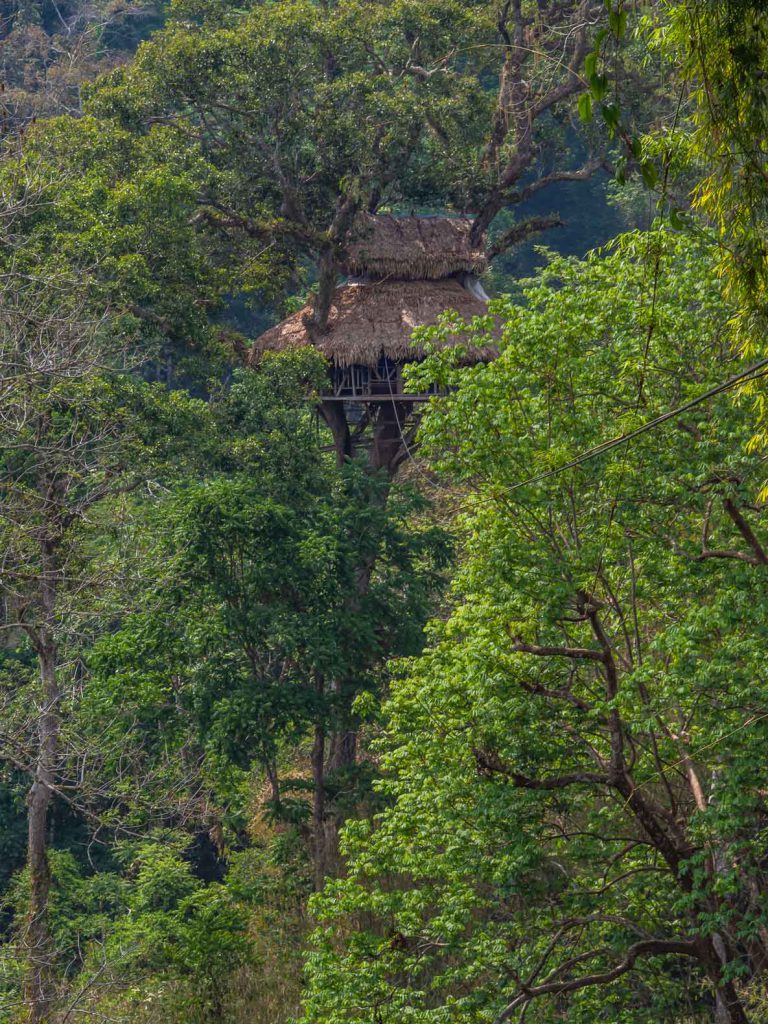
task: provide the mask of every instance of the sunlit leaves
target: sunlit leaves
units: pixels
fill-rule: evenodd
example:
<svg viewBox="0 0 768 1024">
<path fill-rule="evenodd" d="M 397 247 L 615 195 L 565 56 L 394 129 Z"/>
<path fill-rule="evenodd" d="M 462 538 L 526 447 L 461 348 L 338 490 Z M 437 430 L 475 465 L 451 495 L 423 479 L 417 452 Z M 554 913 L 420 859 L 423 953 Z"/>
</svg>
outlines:
<svg viewBox="0 0 768 1024">
<path fill-rule="evenodd" d="M 471 491 L 458 524 L 465 544 L 450 619 L 434 624 L 429 650 L 403 668 L 385 712 L 383 791 L 393 804 L 374 824 L 348 830 L 349 874 L 315 901 L 321 925 L 309 964 L 312 982 L 305 1015 L 308 1022 L 470 1024 L 493 1019 L 546 954 L 550 971 L 585 954 L 602 969 L 615 962 L 635 931 L 674 936 L 725 925 L 748 932 L 754 925 L 727 909 L 745 879 L 712 876 L 696 861 L 696 889 L 722 901 L 711 917 L 691 918 L 692 902 L 646 844 L 624 801 L 586 784 L 543 790 L 513 784 L 515 778 L 546 779 L 592 769 L 610 754 L 605 721 L 615 711 L 625 720 L 637 781 L 663 802 L 665 777 L 679 795 L 676 813 L 694 844 L 735 844 L 751 864 L 760 855 L 764 814 L 754 781 L 765 777 L 766 737 L 753 715 L 765 700 L 762 667 L 768 624 L 762 569 L 739 560 L 700 559 L 703 521 L 710 515 L 705 543 L 739 547 L 739 536 L 722 506 L 726 496 L 750 506 L 760 476 L 759 462 L 743 453 L 750 419 L 725 396 L 695 414 L 582 467 L 541 479 L 577 454 L 683 401 L 727 373 L 730 356 L 722 331 L 728 316 L 704 247 L 693 246 L 680 234 L 661 230 L 621 238 L 614 254 L 580 263 L 555 257 L 518 302 L 499 302 L 495 309 L 504 326 L 499 360 L 463 370 L 446 350 L 411 374 L 422 388 L 433 377 L 448 391 L 426 418 L 421 441 L 436 463 Z M 586 1024 L 609 1012 L 611 1020 L 676 1024 L 691 1008 L 704 1014 L 704 982 L 694 966 L 650 961 L 610 987 L 530 1004 L 527 1020 Z M 609 698 L 594 672 L 578 661 L 519 650 L 526 644 L 598 647 L 578 602 L 584 592 L 594 595 L 621 668 L 620 690 Z M 665 771 L 690 748 L 714 808 L 702 814 Z M 572 918 L 584 918 L 582 932 L 559 931 Z M 763 537 L 759 515 L 750 507 L 750 520 Z"/>
</svg>

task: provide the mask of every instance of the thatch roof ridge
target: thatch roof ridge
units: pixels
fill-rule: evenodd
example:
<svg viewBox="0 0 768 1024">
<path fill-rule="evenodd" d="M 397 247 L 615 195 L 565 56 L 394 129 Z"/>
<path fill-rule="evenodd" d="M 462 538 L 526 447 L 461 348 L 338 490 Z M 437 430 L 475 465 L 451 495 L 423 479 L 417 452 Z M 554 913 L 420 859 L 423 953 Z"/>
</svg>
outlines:
<svg viewBox="0 0 768 1024">
<path fill-rule="evenodd" d="M 470 238 L 472 221 L 465 217 L 429 216 L 413 216 L 401 217 L 390 214 L 362 214 L 356 218 L 342 264 L 344 272 L 352 276 L 367 276 L 379 279 L 396 278 L 402 280 L 439 280 L 462 272 L 480 274 L 487 268 L 487 260 L 483 251 L 473 246 Z"/>
<path fill-rule="evenodd" d="M 346 284 L 335 290 L 328 319 L 328 329 L 316 347 L 337 366 L 361 365 L 376 366 L 382 354 L 397 361 L 417 360 L 422 353 L 410 340 L 415 327 L 434 324 L 445 311 L 454 309 L 465 322 L 487 313 L 487 304 L 467 291 L 456 279 L 448 278 L 440 281 L 384 281 L 367 284 Z M 250 360 L 256 363 L 264 352 L 307 346 L 312 343 L 305 321 L 312 311 L 309 305 L 265 332 L 257 339 L 251 352 Z M 479 348 L 476 353 L 478 361 L 490 358 L 494 353 Z M 453 342 L 462 340 L 458 335 Z"/>
</svg>

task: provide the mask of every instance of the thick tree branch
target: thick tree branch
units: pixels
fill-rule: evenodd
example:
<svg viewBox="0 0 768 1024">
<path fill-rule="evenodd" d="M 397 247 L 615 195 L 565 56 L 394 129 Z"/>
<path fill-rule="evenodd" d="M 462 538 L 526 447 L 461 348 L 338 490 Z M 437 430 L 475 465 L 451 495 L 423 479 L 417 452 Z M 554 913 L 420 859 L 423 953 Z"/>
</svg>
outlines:
<svg viewBox="0 0 768 1024">
<path fill-rule="evenodd" d="M 648 939 L 639 941 L 628 948 L 623 959 L 612 969 L 562 981 L 554 980 L 555 975 L 563 972 L 565 965 L 561 965 L 547 980 L 538 986 L 524 987 L 522 992 L 509 1003 L 496 1018 L 494 1024 L 504 1024 L 515 1011 L 535 999 L 547 995 L 559 995 L 578 990 L 585 987 L 609 984 L 633 969 L 638 958 L 650 956 L 671 955 L 699 958 L 698 946 L 694 941 L 676 940 Z M 595 950 L 591 956 L 605 955 L 603 950 Z"/>
<path fill-rule="evenodd" d="M 192 223 L 205 224 L 217 231 L 238 231 L 267 244 L 274 242 L 275 237 L 282 237 L 304 246 L 309 247 L 318 243 L 319 237 L 305 225 L 286 218 L 273 220 L 259 221 L 231 209 L 220 203 L 204 200 L 205 205 L 193 216 Z"/>
<path fill-rule="evenodd" d="M 604 157 L 594 156 L 581 167 L 575 170 L 569 170 L 555 171 L 536 180 L 519 192 L 508 197 L 508 201 L 525 202 L 535 194 L 545 188 L 553 184 L 562 182 L 587 180 L 604 166 Z"/>
<path fill-rule="evenodd" d="M 726 511 L 746 541 L 754 551 L 756 563 L 764 565 L 768 563 L 768 556 L 741 512 L 731 498 L 724 498 L 724 506 Z"/>
<path fill-rule="evenodd" d="M 556 688 L 546 687 L 538 683 L 531 683 L 521 682 L 520 685 L 526 692 L 556 700 L 563 700 L 579 710 L 586 712 L 590 712 L 593 710 L 588 703 L 578 697 L 565 687 Z M 598 720 L 602 721 L 602 717 L 598 717 Z"/>
<path fill-rule="evenodd" d="M 576 784 L 601 785 L 607 785 L 609 781 L 607 774 L 603 774 L 579 771 L 541 779 L 530 777 L 515 771 L 503 761 L 496 751 L 489 751 L 476 748 L 472 750 L 480 773 L 488 776 L 501 775 L 517 787 L 535 790 L 555 790 L 564 789 Z"/>
<path fill-rule="evenodd" d="M 743 561 L 749 564 L 755 565 L 764 564 L 756 556 L 734 550 L 730 550 L 708 549 L 700 553 L 696 558 L 697 561 L 712 559 L 730 559 Z"/>
<path fill-rule="evenodd" d="M 536 234 L 553 227 L 562 226 L 564 222 L 559 214 L 532 217 L 514 225 L 500 236 L 486 251 L 486 255 L 489 261 L 532 235 Z"/>
<path fill-rule="evenodd" d="M 538 645 L 517 641 L 510 650 L 515 653 L 526 653 L 541 657 L 562 657 L 577 660 L 587 660 L 603 662 L 605 657 L 603 652 L 589 648 L 572 647 L 551 645 Z"/>
<path fill-rule="evenodd" d="M 575 34 L 575 43 L 564 80 L 550 90 L 531 106 L 530 119 L 534 120 L 565 99 L 585 89 L 587 84 L 580 73 L 588 49 L 587 25 L 585 20 L 579 27 Z M 583 16 L 586 17 L 587 9 L 587 3 L 583 7 Z"/>
<path fill-rule="evenodd" d="M 339 197 L 335 215 L 327 233 L 327 237 L 321 248 L 318 263 L 318 287 L 312 306 L 312 312 L 305 321 L 311 337 L 316 338 L 325 333 L 332 300 L 337 281 L 339 260 L 338 251 L 351 227 L 359 206 L 359 201 L 349 196 Z"/>
<path fill-rule="evenodd" d="M 504 59 L 500 74 L 496 108 L 489 138 L 483 157 L 483 166 L 488 170 L 496 158 L 509 131 L 510 121 L 510 113 L 514 103 L 513 89 L 519 88 L 522 64 L 525 56 L 522 45 L 524 25 L 522 17 L 520 0 L 506 0 L 499 12 L 497 28 L 505 46 Z M 514 26 L 511 33 L 508 24 L 510 13 L 514 15 Z"/>
<path fill-rule="evenodd" d="M 618 708 L 612 707 L 608 715 L 608 724 L 611 753 L 610 766 L 610 783 L 621 795 L 659 852 L 664 858 L 678 882 L 685 891 L 690 891 L 692 882 L 689 875 L 681 871 L 682 862 L 690 858 L 693 852 L 689 842 L 672 816 L 637 786 L 624 755 L 624 728 Z M 613 702 L 619 693 L 619 679 L 610 639 L 598 614 L 598 607 L 588 594 L 579 592 L 580 610 L 587 615 L 594 635 L 601 648 L 606 682 L 606 698 Z"/>
<path fill-rule="evenodd" d="M 575 5 L 567 4 L 530 24 L 523 15 L 519 0 L 509 0 L 501 8 L 497 27 L 505 49 L 504 63 L 501 70 L 496 111 L 483 158 L 484 169 L 491 173 L 495 160 L 500 162 L 495 182 L 490 188 L 475 217 L 471 234 L 472 244 L 481 245 L 489 227 L 509 198 L 510 191 L 530 168 L 538 153 L 534 132 L 535 122 L 562 101 L 583 90 L 587 86 L 580 72 L 587 49 L 590 11 L 598 9 L 591 0 Z M 549 57 L 557 67 L 559 80 L 553 87 L 532 94 L 527 62 L 532 55 Z M 552 52 L 552 30 L 568 26 L 567 56 Z M 565 176 L 571 174 L 581 177 L 582 172 L 563 172 L 548 176 L 547 184 L 555 180 L 570 180 Z M 508 143 L 510 153 L 502 155 L 502 148 Z"/>
</svg>

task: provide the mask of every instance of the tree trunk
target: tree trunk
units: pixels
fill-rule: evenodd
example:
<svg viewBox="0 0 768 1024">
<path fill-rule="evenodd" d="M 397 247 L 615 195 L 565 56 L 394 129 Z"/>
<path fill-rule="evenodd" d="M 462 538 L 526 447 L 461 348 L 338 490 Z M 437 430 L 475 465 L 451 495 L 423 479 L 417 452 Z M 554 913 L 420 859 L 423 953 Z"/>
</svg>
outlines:
<svg viewBox="0 0 768 1024">
<path fill-rule="evenodd" d="M 28 630 L 38 656 L 41 704 L 37 726 L 37 748 L 34 778 L 28 797 L 28 839 L 27 860 L 30 890 L 28 918 L 23 941 L 26 964 L 25 994 L 30 1024 L 43 1024 L 51 1019 L 54 992 L 53 979 L 53 962 L 54 952 L 49 919 L 49 901 L 51 882 L 49 859 L 48 816 L 54 793 L 56 765 L 60 732 L 60 694 L 57 672 L 59 654 L 56 633 L 58 570 L 56 543 L 42 536 L 40 544 L 39 625 Z M 50 494 L 48 482 L 44 480 L 43 493 Z"/>
<path fill-rule="evenodd" d="M 732 959 L 723 937 L 719 934 L 715 933 L 707 944 L 706 957 L 707 972 L 713 983 L 715 990 L 716 1003 L 715 1010 L 715 1024 L 749 1024 L 749 1020 L 740 999 L 732 982 L 722 980 L 722 971 Z"/>
<path fill-rule="evenodd" d="M 271 798 L 274 811 L 278 812 L 281 805 L 281 796 L 279 775 L 274 761 L 267 756 L 264 756 L 264 766 L 270 788 Z"/>
<path fill-rule="evenodd" d="M 353 766 L 357 760 L 357 735 L 356 731 L 348 729 L 345 731 L 341 731 L 333 735 L 327 765 L 329 771 L 337 772 Z"/>
<path fill-rule="evenodd" d="M 325 401 L 320 404 L 320 412 L 333 435 L 338 468 L 343 466 L 353 455 L 351 437 L 347 419 L 341 402 Z"/>
<path fill-rule="evenodd" d="M 731 982 L 717 989 L 716 998 L 716 1007 L 715 1018 L 716 1024 L 749 1024 L 749 1020 Z"/>
<path fill-rule="evenodd" d="M 393 479 L 398 467 L 410 453 L 408 443 L 404 435 L 406 422 L 413 409 L 413 402 L 403 401 L 399 402 L 385 401 L 379 407 L 373 433 L 373 444 L 370 460 L 374 473 L 385 469 L 389 478 Z"/>
<path fill-rule="evenodd" d="M 340 697 L 339 706 L 347 709 L 348 713 L 327 738 L 324 730 L 316 728 L 312 756 L 314 787 L 313 828 L 315 889 L 321 889 L 326 875 L 337 873 L 340 868 L 339 838 L 344 816 L 340 813 L 328 813 L 325 794 L 326 775 L 333 773 L 341 776 L 355 767 L 358 752 L 357 733 L 351 720 L 351 703 L 357 688 L 351 686 L 348 693 L 345 679 L 333 679 L 329 687 Z M 412 401 L 394 402 L 384 399 L 378 408 L 374 423 L 372 448 L 367 454 L 368 468 L 373 475 L 384 472 L 386 483 L 373 489 L 367 497 L 369 504 L 384 508 L 398 467 L 408 454 L 407 442 L 403 436 L 403 425 L 414 407 Z M 351 434 L 343 403 L 327 401 L 321 404 L 321 414 L 333 433 L 338 466 L 342 466 L 355 455 Z M 376 560 L 375 554 L 360 561 L 355 571 L 355 588 L 348 600 L 349 612 L 355 612 L 368 593 Z"/>
<path fill-rule="evenodd" d="M 326 871 L 325 797 L 325 775 L 324 768 L 325 746 L 325 731 L 323 725 L 317 725 L 315 729 L 311 760 L 313 776 L 314 792 L 313 798 L 314 882 L 315 891 L 320 891 L 323 887 Z"/>
<path fill-rule="evenodd" d="M 24 950 L 27 961 L 25 990 L 29 1024 L 42 1024 L 50 1019 L 53 995 L 53 951 L 48 912 L 51 879 L 48 852 L 48 815 L 53 796 L 55 764 L 60 728 L 57 704 L 60 696 L 57 681 L 57 647 L 52 633 L 44 627 L 38 636 L 38 655 L 43 702 L 38 724 L 38 750 L 34 781 L 28 795 L 28 842 L 27 861 L 29 873 L 30 897 L 27 926 L 24 935 Z M 44 581 L 44 598 L 56 599 L 52 581 Z"/>
</svg>

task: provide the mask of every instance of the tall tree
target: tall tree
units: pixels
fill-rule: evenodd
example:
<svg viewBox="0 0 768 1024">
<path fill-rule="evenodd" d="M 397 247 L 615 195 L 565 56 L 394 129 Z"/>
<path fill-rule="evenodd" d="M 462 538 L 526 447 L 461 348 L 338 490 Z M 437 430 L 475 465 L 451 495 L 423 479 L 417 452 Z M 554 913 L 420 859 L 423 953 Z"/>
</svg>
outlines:
<svg viewBox="0 0 768 1024">
<path fill-rule="evenodd" d="M 423 440 L 442 468 L 472 488 L 461 525 L 466 548 L 449 621 L 435 625 L 429 650 L 406 667 L 387 707 L 382 790 L 393 803 L 375 822 L 347 826 L 349 876 L 330 884 L 314 906 L 322 921 L 305 1019 L 314 1022 L 552 1021 L 713 1019 L 733 1024 L 762 1019 L 767 930 L 763 849 L 767 694 L 762 666 L 768 620 L 764 576 L 768 559 L 765 529 L 755 496 L 762 474 L 761 458 L 744 453 L 751 417 L 726 394 L 704 396 L 740 368 L 729 347 L 715 273 L 703 274 L 702 250 L 663 230 L 625 238 L 617 254 L 582 264 L 555 258 L 518 304 L 501 306 L 506 322 L 501 358 L 485 368 L 454 370 L 447 355 L 417 375 L 453 387 L 426 418 Z M 678 408 L 669 421 L 604 450 L 593 447 Z"/>
<path fill-rule="evenodd" d="M 144 481 L 154 444 L 166 416 L 162 395 L 125 374 L 129 358 L 124 334 L 116 333 L 107 316 L 93 318 L 87 275 L 63 269 L 58 276 L 41 281 L 18 270 L 5 272 L 0 310 L 0 588 L 4 606 L 3 630 L 27 635 L 36 656 L 38 669 L 31 687 L 17 694 L 0 743 L 0 758 L 29 777 L 27 858 L 30 892 L 23 943 L 27 961 L 26 997 L 30 1021 L 48 1021 L 52 1012 L 54 951 L 48 917 L 51 878 L 48 857 L 49 820 L 53 800 L 77 801 L 78 782 L 71 752 L 63 742 L 63 725 L 77 701 L 81 668 L 77 648 L 105 608 L 98 604 L 110 585 L 111 568 L 95 537 L 101 507 Z M 6 237 L 15 258 L 23 266 L 22 242 Z M 5 227 L 15 222 L 15 210 L 10 212 Z M 169 403 L 181 412 L 183 400 Z"/>
<path fill-rule="evenodd" d="M 692 99 L 693 130 L 672 143 L 681 151 L 687 171 L 694 174 L 693 203 L 719 229 L 718 265 L 727 297 L 734 310 L 732 328 L 736 342 L 750 357 L 762 352 L 768 312 L 768 251 L 766 247 L 766 225 L 768 221 L 768 187 L 765 174 L 768 161 L 768 87 L 764 72 L 768 58 L 768 15 L 763 4 L 752 0 L 728 0 L 722 3 L 663 4 L 655 40 L 659 49 L 676 64 L 680 76 L 689 83 Z M 764 441 L 766 408 L 765 398 L 758 387 L 758 409 Z"/>
<path fill-rule="evenodd" d="M 580 68 L 602 8 L 588 0 L 552 3 L 435 2 L 326 4 L 321 11 L 310 0 L 288 0 L 239 12 L 224 4 L 178 6 L 175 22 L 140 50 L 136 61 L 103 80 L 91 97 L 89 109 L 140 132 L 159 122 L 167 122 L 202 153 L 214 172 L 200 194 L 199 221 L 238 247 L 249 240 L 253 256 L 244 265 L 246 287 L 300 277 L 308 259 L 317 277 L 311 329 L 323 333 L 343 250 L 354 229 L 356 212 L 387 207 L 448 206 L 474 215 L 474 240 L 497 254 L 540 229 L 558 223 L 557 216 L 526 218 L 487 240 L 498 212 L 521 205 L 545 188 L 560 181 L 586 178 L 602 164 L 598 153 L 579 165 L 569 107 L 570 98 L 587 87 Z"/>
<path fill-rule="evenodd" d="M 362 794 L 355 771 L 336 763 L 328 739 L 345 727 L 349 702 L 360 693 L 378 689 L 386 657 L 418 651 L 421 627 L 438 587 L 446 553 L 445 537 L 437 527 L 412 521 L 422 503 L 403 492 L 395 492 L 388 506 L 368 502 L 370 479 L 359 467 L 347 467 L 342 476 L 317 446 L 313 411 L 305 390 L 324 379 L 323 360 L 313 352 L 269 357 L 258 372 L 241 372 L 225 395 L 216 400 L 204 474 L 161 502 L 151 516 L 157 556 L 149 560 L 144 606 L 98 645 L 98 714 L 92 728 L 130 732 L 137 717 L 160 749 L 178 733 L 168 711 L 175 706 L 204 762 L 204 770 L 222 819 L 233 824 L 242 818 L 242 790 L 257 768 L 269 783 L 271 815 L 278 821 L 298 824 L 313 855 L 316 887 L 335 865 L 327 833 L 344 808 L 353 809 Z M 307 783 L 297 779 L 296 749 L 312 736 L 311 767 L 313 790 L 309 804 L 299 797 Z M 350 607 L 360 563 L 376 562 L 364 594 Z M 334 677 L 347 679 L 349 689 L 342 695 L 329 684 Z M 364 492 L 362 501 L 352 500 L 355 489 Z"/>
</svg>

